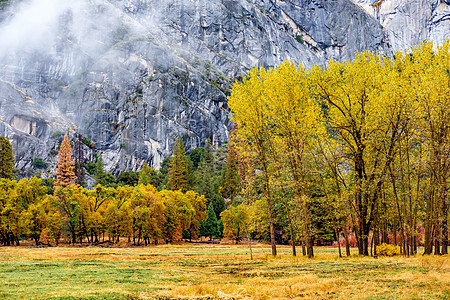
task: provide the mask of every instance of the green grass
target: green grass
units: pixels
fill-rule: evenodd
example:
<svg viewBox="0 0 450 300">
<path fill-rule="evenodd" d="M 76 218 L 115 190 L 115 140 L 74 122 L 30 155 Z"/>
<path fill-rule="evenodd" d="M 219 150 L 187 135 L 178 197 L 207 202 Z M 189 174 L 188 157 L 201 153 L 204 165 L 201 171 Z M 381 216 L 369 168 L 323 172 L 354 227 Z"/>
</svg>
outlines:
<svg viewBox="0 0 450 300">
<path fill-rule="evenodd" d="M 42 248 L 10 247 L 0 248 L 0 299 L 168 299 L 180 297 L 194 298 L 205 297 L 221 299 L 278 299 L 302 297 L 306 298 L 407 299 L 447 299 L 450 292 L 450 270 L 448 257 L 423 257 L 419 256 L 408 258 L 399 257 L 374 259 L 365 257 L 338 258 L 336 248 L 315 248 L 316 257 L 312 260 L 302 257 L 291 257 L 289 247 L 279 247 L 280 256 L 272 257 L 268 247 L 260 245 L 254 247 L 254 260 L 250 260 L 248 248 L 241 246 L 208 245 L 204 246 L 188 245 L 184 246 L 164 246 L 140 248 Z"/>
</svg>

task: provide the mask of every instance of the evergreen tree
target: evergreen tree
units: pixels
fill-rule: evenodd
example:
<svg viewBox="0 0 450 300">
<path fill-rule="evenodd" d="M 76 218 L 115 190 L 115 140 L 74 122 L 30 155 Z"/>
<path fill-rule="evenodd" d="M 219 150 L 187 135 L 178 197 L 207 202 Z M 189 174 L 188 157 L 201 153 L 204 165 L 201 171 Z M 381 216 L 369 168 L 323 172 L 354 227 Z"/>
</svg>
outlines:
<svg viewBox="0 0 450 300">
<path fill-rule="evenodd" d="M 185 153 L 185 149 L 183 141 L 180 137 L 175 144 L 174 148 L 173 157 L 169 170 L 168 184 L 168 188 L 172 190 L 181 190 L 184 192 L 188 190 L 188 173 L 187 158 Z"/>
<path fill-rule="evenodd" d="M 8 139 L 2 136 L 0 136 L 0 178 L 11 179 L 13 178 L 14 156 L 13 157 L 12 147 Z"/>
<path fill-rule="evenodd" d="M 199 194 L 204 195 L 208 202 L 214 202 L 215 197 L 215 193 L 212 180 L 215 173 L 214 159 L 213 150 L 209 138 L 206 142 L 206 146 L 204 149 L 203 154 L 201 158 L 199 163 L 196 181 L 197 181 L 197 186 L 196 190 Z"/>
<path fill-rule="evenodd" d="M 189 158 L 192 162 L 193 166 L 193 169 L 196 170 L 199 166 L 200 162 L 205 154 L 205 148 L 201 147 L 200 147 L 192 150 L 189 154 Z"/>
<path fill-rule="evenodd" d="M 169 170 L 172 162 L 172 157 L 166 157 L 162 162 L 160 168 L 155 177 L 155 187 L 157 187 L 158 191 L 164 190 L 167 189 L 168 177 Z"/>
<path fill-rule="evenodd" d="M 219 153 L 219 151 L 215 151 L 212 146 L 211 142 L 208 138 L 206 142 L 205 148 L 199 148 L 202 149 L 198 168 L 195 172 L 195 185 L 193 185 L 193 190 L 200 194 L 205 196 L 209 203 L 213 203 L 214 209 L 217 216 L 225 209 L 225 204 L 221 192 L 218 191 L 223 184 L 222 181 L 222 166 L 225 161 Z"/>
<path fill-rule="evenodd" d="M 147 162 L 144 162 L 144 164 L 140 172 L 139 173 L 139 180 L 138 184 L 149 185 L 147 184 L 155 185 L 155 177 L 157 176 L 157 172 L 153 169 L 147 165 Z"/>
<path fill-rule="evenodd" d="M 230 144 L 228 151 L 226 167 L 223 174 L 224 179 L 223 180 L 223 188 L 222 192 L 224 198 L 229 198 L 232 204 L 235 196 L 239 194 L 240 188 L 240 178 L 239 174 L 238 163 L 235 152 Z"/>
<path fill-rule="evenodd" d="M 54 184 L 55 188 L 58 187 L 65 187 L 74 183 L 74 180 L 76 177 L 74 173 L 74 162 L 72 158 L 72 150 L 68 136 L 65 134 L 64 138 L 59 151 L 58 156 L 58 160 L 56 172 L 57 179 Z"/>
<path fill-rule="evenodd" d="M 216 213 L 215 213 L 213 204 L 211 201 L 208 206 L 207 214 L 207 218 L 203 221 L 201 231 L 203 236 L 209 236 L 211 241 L 212 237 L 218 237 L 220 233 L 219 232 L 219 223 L 217 219 Z"/>
<path fill-rule="evenodd" d="M 102 184 L 103 184 L 103 179 L 105 175 L 104 166 L 104 164 L 101 153 L 97 158 L 95 172 L 95 178 L 96 180 L 95 185 Z"/>
<path fill-rule="evenodd" d="M 102 157 L 102 155 L 99 155 L 97 159 L 96 166 L 96 172 L 95 177 L 96 181 L 95 183 L 96 185 L 100 184 L 106 187 L 115 187 L 117 179 L 116 180 L 115 176 L 110 173 L 104 171 L 104 163 Z"/>
<path fill-rule="evenodd" d="M 198 188 L 198 192 L 206 197 L 209 202 L 214 198 L 214 191 L 212 183 L 212 177 L 214 174 L 214 158 L 211 145 L 208 139 L 204 154 L 200 161 L 197 179 Z"/>
<path fill-rule="evenodd" d="M 123 186 L 126 185 L 131 186 L 135 186 L 137 185 L 139 180 L 140 172 L 129 171 L 125 171 L 120 173 L 117 179 L 117 182 L 119 186 Z"/>
<path fill-rule="evenodd" d="M 74 152 L 75 150 L 75 163 L 76 183 L 79 185 L 85 185 L 85 176 L 84 161 L 83 140 L 83 139 L 80 133 L 77 133 L 77 137 Z"/>
</svg>

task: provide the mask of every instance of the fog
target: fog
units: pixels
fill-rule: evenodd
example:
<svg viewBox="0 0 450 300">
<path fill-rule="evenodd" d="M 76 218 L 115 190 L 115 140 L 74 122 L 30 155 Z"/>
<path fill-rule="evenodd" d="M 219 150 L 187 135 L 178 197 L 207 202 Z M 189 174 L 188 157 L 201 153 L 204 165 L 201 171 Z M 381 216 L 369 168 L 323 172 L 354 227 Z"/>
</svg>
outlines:
<svg viewBox="0 0 450 300">
<path fill-rule="evenodd" d="M 68 43 L 77 48 L 81 52 L 94 57 L 102 53 L 113 41 L 112 33 L 125 23 L 131 24 L 133 21 L 117 7 L 117 3 L 113 5 L 107 1 L 93 0 L 77 0 L 73 1 L 63 0 L 26 0 L 15 2 L 8 9 L 11 13 L 0 25 L 0 59 L 8 59 L 15 58 L 19 55 L 36 53 L 53 55 L 58 53 L 58 46 L 61 42 Z M 138 24 L 133 24 L 132 28 L 135 32 L 140 30 Z"/>
<path fill-rule="evenodd" d="M 60 17 L 69 10 L 76 8 L 67 1 L 55 0 L 33 0 L 29 1 L 20 2 L 13 7 L 14 14 L 0 25 L 0 57 L 10 56 L 23 51 L 29 52 L 38 51 L 48 51 L 53 47 L 58 30 Z"/>
</svg>

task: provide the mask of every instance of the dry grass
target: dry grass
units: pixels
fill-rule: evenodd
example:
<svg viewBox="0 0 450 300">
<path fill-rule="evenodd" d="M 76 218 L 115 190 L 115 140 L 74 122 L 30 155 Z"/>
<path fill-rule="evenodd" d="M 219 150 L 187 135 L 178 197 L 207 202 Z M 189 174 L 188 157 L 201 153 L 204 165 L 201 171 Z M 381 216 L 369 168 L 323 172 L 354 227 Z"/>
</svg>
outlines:
<svg viewBox="0 0 450 300">
<path fill-rule="evenodd" d="M 335 248 L 318 248 L 314 259 L 290 256 L 288 247 L 280 247 L 280 255 L 276 257 L 269 256 L 270 250 L 266 245 L 255 246 L 255 259 L 250 261 L 247 247 L 231 245 L 187 245 L 183 246 L 164 246 L 140 248 L 25 248 L 0 248 L 0 298 L 11 299 L 158 299 L 186 298 L 249 299 L 281 299 L 294 298 L 317 299 L 413 299 L 436 298 L 446 299 L 450 297 L 450 257 L 419 256 L 408 258 L 401 257 L 376 259 L 356 256 L 338 259 Z"/>
</svg>

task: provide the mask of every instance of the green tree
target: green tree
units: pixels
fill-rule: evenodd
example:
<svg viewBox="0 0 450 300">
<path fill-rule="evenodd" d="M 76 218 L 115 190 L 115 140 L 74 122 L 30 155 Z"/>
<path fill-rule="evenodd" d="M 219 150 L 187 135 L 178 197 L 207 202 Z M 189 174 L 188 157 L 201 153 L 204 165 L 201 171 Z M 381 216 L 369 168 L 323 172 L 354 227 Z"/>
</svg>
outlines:
<svg viewBox="0 0 450 300">
<path fill-rule="evenodd" d="M 185 147 L 182 139 L 180 137 L 176 142 L 174 148 L 173 157 L 168 173 L 168 188 L 172 190 L 180 190 L 184 192 L 188 190 L 188 171 L 187 158 L 185 152 Z"/>
<path fill-rule="evenodd" d="M 205 148 L 201 147 L 200 147 L 193 149 L 189 154 L 188 156 L 191 161 L 192 161 L 193 165 L 193 169 L 196 170 L 198 167 L 200 163 L 200 162 L 205 154 Z"/>
<path fill-rule="evenodd" d="M 115 187 L 117 179 L 116 180 L 115 176 L 110 173 L 104 171 L 104 164 L 103 159 L 101 154 L 100 154 L 97 159 L 96 163 L 95 174 L 95 178 L 96 180 L 95 185 L 101 184 L 102 185 L 106 187 Z"/>
<path fill-rule="evenodd" d="M 48 166 L 49 165 L 48 162 L 47 162 L 40 157 L 35 157 L 32 162 L 33 167 L 37 168 L 38 169 L 46 169 Z"/>
<path fill-rule="evenodd" d="M 213 204 L 210 202 L 208 206 L 207 214 L 207 218 L 203 221 L 202 226 L 202 235 L 211 237 L 210 238 L 211 241 L 213 237 L 218 237 L 220 233 L 219 232 L 218 222 L 216 214 L 214 208 Z"/>
<path fill-rule="evenodd" d="M 139 178 L 138 182 L 139 184 L 148 185 L 148 184 L 155 185 L 155 181 L 154 178 L 155 178 L 157 174 L 155 170 L 148 166 L 146 162 L 144 162 L 144 164 L 140 172 L 139 173 Z"/>
<path fill-rule="evenodd" d="M 233 239 L 238 243 L 243 237 L 248 237 L 251 231 L 251 222 L 254 213 L 251 206 L 245 204 L 241 204 L 236 207 L 232 206 L 222 212 L 220 216 L 223 222 L 224 230 L 224 236 Z"/>
<path fill-rule="evenodd" d="M 137 185 L 139 181 L 140 173 L 138 172 L 129 171 L 125 171 L 120 173 L 117 179 L 117 182 L 119 186 L 129 185 L 130 186 L 135 186 Z"/>
<path fill-rule="evenodd" d="M 215 172 L 213 151 L 211 145 L 209 138 L 206 143 L 204 154 L 200 161 L 196 178 L 197 184 L 197 188 L 196 190 L 199 194 L 204 195 L 209 202 L 213 201 L 215 197 L 216 192 L 215 192 L 213 187 L 212 178 Z"/>
<path fill-rule="evenodd" d="M 12 148 L 11 144 L 8 139 L 3 136 L 0 136 L 0 178 L 11 179 L 13 178 L 14 157 L 13 155 Z"/>
<path fill-rule="evenodd" d="M 230 145 L 228 149 L 227 161 L 225 169 L 223 173 L 223 185 L 222 194 L 224 198 L 229 198 L 232 206 L 235 197 L 239 194 L 240 190 L 240 179 L 238 165 L 234 148 Z"/>
</svg>

